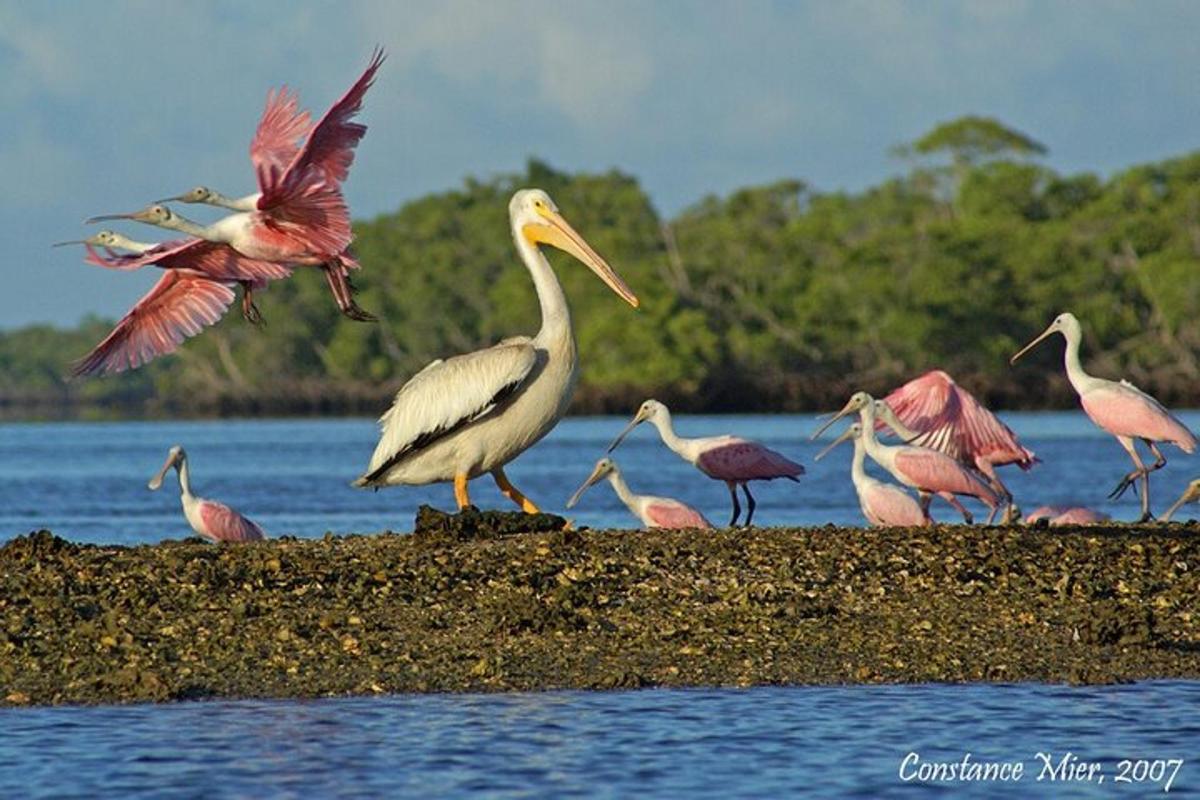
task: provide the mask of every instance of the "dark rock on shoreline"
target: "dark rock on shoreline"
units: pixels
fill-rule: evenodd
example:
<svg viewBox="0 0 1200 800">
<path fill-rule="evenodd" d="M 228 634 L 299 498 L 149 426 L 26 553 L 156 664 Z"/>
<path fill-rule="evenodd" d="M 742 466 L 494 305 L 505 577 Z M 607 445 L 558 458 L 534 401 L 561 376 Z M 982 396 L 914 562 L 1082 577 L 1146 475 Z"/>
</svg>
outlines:
<svg viewBox="0 0 1200 800">
<path fill-rule="evenodd" d="M 426 510 L 414 535 L 352 536 L 215 546 L 194 539 L 133 548 L 75 545 L 44 531 L 12 540 L 0 549 L 0 702 L 5 704 L 118 702 L 226 697 L 296 697 L 393 692 L 484 691 L 652 686 L 992 681 L 1103 682 L 1172 677 L 1200 679 L 1200 529 L 1188 524 L 1045 529 L 957 527 L 903 530 L 834 528 L 691 531 L 572 531 L 559 518 L 472 511 L 453 516 Z"/>
</svg>

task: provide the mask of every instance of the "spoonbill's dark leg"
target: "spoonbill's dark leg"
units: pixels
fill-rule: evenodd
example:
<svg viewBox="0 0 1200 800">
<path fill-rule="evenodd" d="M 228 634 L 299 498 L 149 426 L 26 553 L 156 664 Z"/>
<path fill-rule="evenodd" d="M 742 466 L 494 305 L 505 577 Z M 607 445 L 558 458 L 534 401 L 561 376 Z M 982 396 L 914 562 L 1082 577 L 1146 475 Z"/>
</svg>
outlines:
<svg viewBox="0 0 1200 800">
<path fill-rule="evenodd" d="M 963 517 L 965 524 L 973 524 L 973 516 L 955 497 L 951 492 L 941 492 L 937 494 L 959 512 Z"/>
<path fill-rule="evenodd" d="M 256 305 L 253 303 L 253 289 L 250 281 L 240 281 L 239 283 L 242 289 L 242 312 L 245 320 L 250 323 L 257 326 L 264 324 L 265 321 Z"/>
<path fill-rule="evenodd" d="M 1136 467 L 1133 471 L 1124 476 L 1110 495 L 1109 499 L 1117 499 L 1141 477 L 1143 485 L 1142 498 L 1142 515 L 1138 522 L 1144 522 L 1150 519 L 1148 491 L 1148 475 L 1150 470 L 1146 468 L 1136 450 L 1133 440 L 1129 437 L 1117 436 L 1118 441 L 1130 456 Z M 1165 464 L 1165 460 L 1155 446 L 1150 447 L 1162 463 L 1154 467 L 1156 469 Z"/>
<path fill-rule="evenodd" d="M 353 298 L 347 272 L 341 261 L 333 261 L 322 266 L 332 294 L 342 313 L 347 317 L 357 321 L 370 322 L 377 321 L 377 318 L 357 305 Z"/>
<path fill-rule="evenodd" d="M 747 483 L 742 483 L 742 489 L 745 494 L 748 506 L 747 516 L 743 524 L 746 527 L 750 527 L 752 518 L 755 510 L 756 504 L 754 499 L 749 490 Z"/>
<path fill-rule="evenodd" d="M 736 526 L 737 520 L 741 513 L 741 509 L 736 490 L 737 488 L 736 484 L 732 482 L 727 482 L 727 486 L 729 489 L 733 506 L 733 513 L 729 525 L 731 527 Z"/>
</svg>

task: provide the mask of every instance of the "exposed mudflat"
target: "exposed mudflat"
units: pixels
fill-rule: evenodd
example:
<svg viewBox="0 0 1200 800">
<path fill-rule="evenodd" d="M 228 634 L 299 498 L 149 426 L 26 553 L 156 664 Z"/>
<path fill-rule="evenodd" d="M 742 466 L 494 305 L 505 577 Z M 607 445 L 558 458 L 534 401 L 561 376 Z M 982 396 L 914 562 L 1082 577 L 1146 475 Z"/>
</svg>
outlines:
<svg viewBox="0 0 1200 800">
<path fill-rule="evenodd" d="M 222 697 L 292 697 L 395 692 L 536 690 L 553 688 L 954 681 L 1032 681 L 1094 683 L 1168 677 L 1200 679 L 1200 528 L 1190 524 L 1047 529 L 946 526 L 930 529 L 787 528 L 703 531 L 563 531 L 561 517 L 470 511 L 453 517 L 423 508 L 415 534 L 332 537 L 217 546 L 192 539 L 131 548 L 75 545 L 42 530 L 0 547 L 0 703 L 94 703 Z"/>
</svg>

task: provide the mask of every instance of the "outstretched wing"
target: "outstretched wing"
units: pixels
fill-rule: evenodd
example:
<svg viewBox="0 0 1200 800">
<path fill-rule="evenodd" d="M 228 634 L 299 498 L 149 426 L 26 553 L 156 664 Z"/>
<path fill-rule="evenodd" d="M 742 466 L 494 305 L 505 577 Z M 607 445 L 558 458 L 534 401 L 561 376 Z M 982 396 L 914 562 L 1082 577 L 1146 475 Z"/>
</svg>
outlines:
<svg viewBox="0 0 1200 800">
<path fill-rule="evenodd" d="M 131 270 L 150 265 L 171 269 L 191 269 L 215 280 L 263 282 L 285 278 L 291 274 L 291 268 L 283 264 L 248 258 L 227 245 L 196 238 L 163 242 L 139 254 L 121 255 L 107 249 L 108 257 L 102 256 L 89 243 L 85 262 L 111 269 Z"/>
<path fill-rule="evenodd" d="M 536 351 L 529 339 L 504 343 L 484 350 L 431 363 L 412 378 L 399 390 L 391 407 L 380 419 L 381 438 L 364 475 L 355 482 L 359 486 L 375 485 L 395 466 L 406 458 L 467 425 L 485 416 L 519 390 L 529 376 L 536 362 Z"/>
<path fill-rule="evenodd" d="M 987 409 L 969 392 L 961 387 L 945 371 L 933 370 L 901 386 L 886 397 L 885 401 L 905 425 L 921 434 L 910 443 L 940 451 L 958 460 L 971 464 L 982 458 L 994 464 L 1016 463 L 1028 470 L 1037 460 L 1034 453 L 1021 445 L 1014 432 Z"/>
<path fill-rule="evenodd" d="M 309 112 L 300 109 L 298 95 L 285 86 L 268 93 L 265 109 L 252 139 L 249 152 L 252 165 L 257 175 L 262 170 L 284 170 L 295 158 L 300 149 L 300 141 L 311 130 L 311 119 Z"/>
<path fill-rule="evenodd" d="M 376 49 L 367 68 L 351 88 L 333 105 L 313 128 L 304 144 L 285 167 L 265 166 L 256 170 L 262 195 L 257 203 L 260 210 L 268 210 L 294 201 L 294 197 L 306 184 L 323 181 L 339 184 L 345 181 L 354 158 L 354 150 L 365 134 L 367 126 L 350 121 L 361 110 L 363 99 L 384 59 L 383 50 Z"/>
<path fill-rule="evenodd" d="M 120 321 L 110 334 L 90 352 L 72 366 L 72 375 L 84 376 L 102 373 L 114 373 L 136 368 L 159 356 L 173 352 L 186 339 L 197 334 L 220 319 L 234 300 L 234 292 L 227 286 L 203 277 L 176 270 L 168 270 L 155 285 Z"/>
</svg>

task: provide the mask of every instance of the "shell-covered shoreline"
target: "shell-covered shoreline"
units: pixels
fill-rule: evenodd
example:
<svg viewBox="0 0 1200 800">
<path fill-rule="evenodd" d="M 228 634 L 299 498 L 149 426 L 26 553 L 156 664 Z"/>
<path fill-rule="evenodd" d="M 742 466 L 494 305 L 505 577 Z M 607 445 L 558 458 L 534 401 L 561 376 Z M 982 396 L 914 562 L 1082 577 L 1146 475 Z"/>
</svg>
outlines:
<svg viewBox="0 0 1200 800">
<path fill-rule="evenodd" d="M 354 694 L 719 685 L 998 681 L 1097 683 L 1153 678 L 1200 678 L 1200 527 L 1190 524 L 1045 529 L 948 526 L 927 529 L 775 528 L 705 531 L 561 530 L 561 518 L 469 511 L 453 517 L 423 508 L 414 535 L 331 536 L 217 547 L 194 539 L 135 547 L 76 545 L 43 531 L 14 539 L 0 548 L 0 705 L 100 703 L 235 697 L 311 697 Z"/>
</svg>

